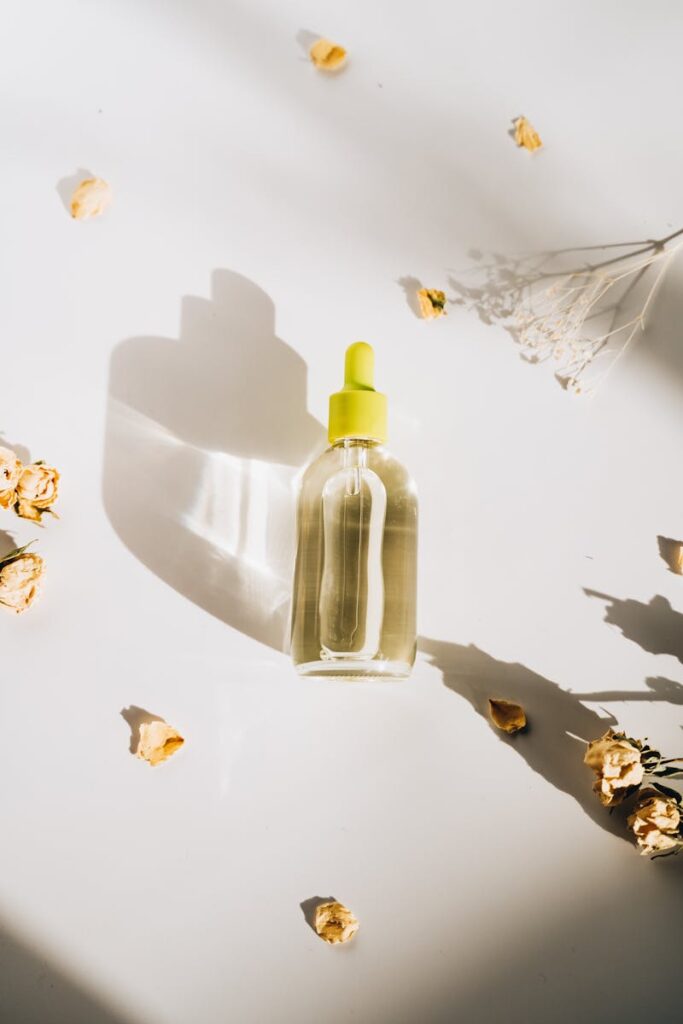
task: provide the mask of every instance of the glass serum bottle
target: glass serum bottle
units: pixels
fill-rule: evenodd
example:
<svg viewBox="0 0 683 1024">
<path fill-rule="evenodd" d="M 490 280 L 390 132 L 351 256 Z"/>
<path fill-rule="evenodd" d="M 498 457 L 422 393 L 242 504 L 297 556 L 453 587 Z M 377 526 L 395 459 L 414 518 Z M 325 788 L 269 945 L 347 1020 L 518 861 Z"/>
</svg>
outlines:
<svg viewBox="0 0 683 1024">
<path fill-rule="evenodd" d="M 405 678 L 410 674 L 416 653 L 417 498 L 415 485 L 405 468 L 384 448 L 387 420 L 387 398 L 374 389 L 374 352 L 369 344 L 358 341 L 346 350 L 344 388 L 330 397 L 329 420 L 329 447 L 305 471 L 300 487 L 297 518 L 297 554 L 293 593 L 291 654 L 298 673 L 308 676 Z"/>
</svg>

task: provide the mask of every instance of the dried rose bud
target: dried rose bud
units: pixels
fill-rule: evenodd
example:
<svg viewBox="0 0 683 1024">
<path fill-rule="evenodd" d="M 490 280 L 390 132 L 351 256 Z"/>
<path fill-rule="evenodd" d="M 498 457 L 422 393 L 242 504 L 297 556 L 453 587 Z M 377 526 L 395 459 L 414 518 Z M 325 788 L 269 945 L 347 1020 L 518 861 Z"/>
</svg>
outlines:
<svg viewBox="0 0 683 1024">
<path fill-rule="evenodd" d="M 542 147 L 543 143 L 538 134 L 526 117 L 521 116 L 514 120 L 514 139 L 518 147 L 522 147 L 532 152 Z"/>
<path fill-rule="evenodd" d="M 58 487 L 60 476 L 56 469 L 40 463 L 36 463 L 24 467 L 19 478 L 16 489 L 16 510 L 18 515 L 24 518 L 39 522 L 43 513 L 47 511 L 51 511 L 51 507 L 58 497 Z"/>
<path fill-rule="evenodd" d="M 423 288 L 417 291 L 420 314 L 423 319 L 435 319 L 447 314 L 445 307 L 446 297 L 443 291 L 436 289 L 429 289 Z"/>
<path fill-rule="evenodd" d="M 325 941 L 332 944 L 344 943 L 352 939 L 358 930 L 359 923 L 351 911 L 339 902 L 329 902 L 318 905 L 315 912 L 315 929 L 318 935 Z"/>
<path fill-rule="evenodd" d="M 678 575 L 683 575 L 683 541 L 668 538 L 661 536 L 657 537 L 660 555 L 669 567 L 670 571 Z"/>
<path fill-rule="evenodd" d="M 647 789 L 641 793 L 633 813 L 628 817 L 627 822 L 634 834 L 642 855 L 648 855 L 674 849 L 683 845 L 683 837 L 680 832 L 681 816 L 679 804 L 673 797 L 666 796 L 654 789 Z"/>
<path fill-rule="evenodd" d="M 24 548 L 19 548 L 11 552 L 0 561 L 0 603 L 14 613 L 18 614 L 29 608 L 39 594 L 41 582 L 44 572 L 44 561 L 40 555 L 26 552 Z"/>
<path fill-rule="evenodd" d="M 99 178 L 93 178 L 82 181 L 74 191 L 71 201 L 71 214 L 74 219 L 87 219 L 100 216 L 110 204 L 113 198 L 111 187 L 107 182 Z"/>
<path fill-rule="evenodd" d="M 346 62 L 347 56 L 347 51 L 341 46 L 321 37 L 311 47 L 309 53 L 311 59 L 316 68 L 327 71 L 335 71 L 343 67 Z"/>
<path fill-rule="evenodd" d="M 509 734 L 514 734 L 526 728 L 527 724 L 526 714 L 522 706 L 516 703 L 500 699 L 489 698 L 489 710 L 490 716 L 494 724 L 500 729 Z"/>
<path fill-rule="evenodd" d="M 0 447 L 0 507 L 9 508 L 16 502 L 16 486 L 22 471 L 22 463 L 11 449 Z"/>
<path fill-rule="evenodd" d="M 637 741 L 629 739 L 622 733 L 616 733 L 610 729 L 600 739 L 590 742 L 583 761 L 594 770 L 597 778 L 593 788 L 604 806 L 613 806 L 620 803 L 640 785 L 644 775 L 644 767 L 641 761 L 642 745 Z"/>
<path fill-rule="evenodd" d="M 183 737 L 173 728 L 165 722 L 157 720 L 140 724 L 139 729 L 139 740 L 136 752 L 136 756 L 147 761 L 151 766 L 155 766 L 165 761 L 177 751 L 185 742 Z"/>
</svg>

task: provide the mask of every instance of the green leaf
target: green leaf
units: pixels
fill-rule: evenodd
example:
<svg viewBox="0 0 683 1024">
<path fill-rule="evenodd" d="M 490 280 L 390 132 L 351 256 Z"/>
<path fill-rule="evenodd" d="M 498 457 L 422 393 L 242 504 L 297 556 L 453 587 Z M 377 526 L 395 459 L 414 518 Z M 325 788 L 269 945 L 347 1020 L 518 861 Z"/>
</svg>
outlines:
<svg viewBox="0 0 683 1024">
<path fill-rule="evenodd" d="M 29 547 L 36 542 L 35 539 L 20 547 L 15 549 L 0 559 L 0 568 L 1 568 L 18 559 L 27 549 Z"/>
<path fill-rule="evenodd" d="M 653 783 L 653 788 L 657 790 L 667 797 L 673 799 L 676 803 L 680 805 L 683 799 L 681 795 L 678 791 L 659 783 Z"/>
</svg>

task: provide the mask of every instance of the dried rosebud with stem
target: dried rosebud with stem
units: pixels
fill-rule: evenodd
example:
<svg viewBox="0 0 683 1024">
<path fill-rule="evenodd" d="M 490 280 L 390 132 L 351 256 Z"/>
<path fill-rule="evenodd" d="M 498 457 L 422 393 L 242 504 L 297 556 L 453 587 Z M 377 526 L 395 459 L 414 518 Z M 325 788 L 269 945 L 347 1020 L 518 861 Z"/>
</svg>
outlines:
<svg viewBox="0 0 683 1024">
<path fill-rule="evenodd" d="M 590 742 L 583 761 L 594 771 L 597 777 L 593 787 L 603 805 L 611 807 L 620 803 L 628 796 L 635 792 L 640 785 L 645 773 L 642 757 L 643 749 L 641 742 L 609 729 L 600 739 Z"/>
<path fill-rule="evenodd" d="M 659 751 L 647 745 L 646 741 L 635 739 L 610 729 L 598 740 L 589 742 L 584 761 L 595 773 L 597 777 L 593 787 L 604 806 L 615 806 L 637 791 L 645 776 L 661 778 L 683 775 L 683 758 L 663 758 Z"/>
</svg>

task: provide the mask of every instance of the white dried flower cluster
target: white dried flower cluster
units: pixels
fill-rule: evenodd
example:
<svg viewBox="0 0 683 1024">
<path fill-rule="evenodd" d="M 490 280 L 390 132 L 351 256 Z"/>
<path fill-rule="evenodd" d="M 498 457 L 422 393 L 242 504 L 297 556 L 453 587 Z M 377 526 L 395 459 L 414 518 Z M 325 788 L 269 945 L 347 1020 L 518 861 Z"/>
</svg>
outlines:
<svg viewBox="0 0 683 1024">
<path fill-rule="evenodd" d="M 639 243 L 629 246 L 595 247 L 601 249 L 616 248 L 620 254 L 596 263 L 585 262 L 580 268 L 567 268 L 565 253 L 509 258 L 495 254 L 490 262 L 482 262 L 482 254 L 477 252 L 472 256 L 478 263 L 470 270 L 476 277 L 470 285 L 450 278 L 458 297 L 452 303 L 474 310 L 486 324 L 501 323 L 519 346 L 521 357 L 531 363 L 554 362 L 556 378 L 565 390 L 578 395 L 592 392 L 646 324 L 646 316 L 662 278 L 683 243 L 669 244 L 681 235 L 680 231 L 664 239 Z"/>
</svg>

